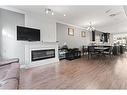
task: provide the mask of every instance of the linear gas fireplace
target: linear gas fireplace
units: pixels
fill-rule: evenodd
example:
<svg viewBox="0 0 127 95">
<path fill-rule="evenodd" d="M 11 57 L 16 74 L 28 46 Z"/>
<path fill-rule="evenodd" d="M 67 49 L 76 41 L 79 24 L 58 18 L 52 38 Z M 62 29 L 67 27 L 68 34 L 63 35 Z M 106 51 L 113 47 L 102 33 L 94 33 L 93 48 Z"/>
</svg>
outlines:
<svg viewBox="0 0 127 95">
<path fill-rule="evenodd" d="M 34 61 L 46 59 L 53 58 L 55 58 L 55 49 L 47 49 L 45 50 L 32 50 L 31 53 L 31 60 Z"/>
</svg>

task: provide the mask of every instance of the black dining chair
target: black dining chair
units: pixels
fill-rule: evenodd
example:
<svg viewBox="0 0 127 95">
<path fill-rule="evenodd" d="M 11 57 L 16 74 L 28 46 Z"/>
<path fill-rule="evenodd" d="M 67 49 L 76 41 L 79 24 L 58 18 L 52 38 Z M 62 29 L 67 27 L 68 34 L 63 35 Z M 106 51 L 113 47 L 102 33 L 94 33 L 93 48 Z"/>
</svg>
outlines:
<svg viewBox="0 0 127 95">
<path fill-rule="evenodd" d="M 93 46 L 88 46 L 88 60 L 91 55 L 92 58 L 93 55 L 97 55 L 99 53 L 95 51 L 95 47 Z"/>
<path fill-rule="evenodd" d="M 109 55 L 111 58 L 113 54 L 113 47 L 111 46 L 109 46 L 108 49 L 104 50 L 103 53 L 105 55 Z"/>
</svg>

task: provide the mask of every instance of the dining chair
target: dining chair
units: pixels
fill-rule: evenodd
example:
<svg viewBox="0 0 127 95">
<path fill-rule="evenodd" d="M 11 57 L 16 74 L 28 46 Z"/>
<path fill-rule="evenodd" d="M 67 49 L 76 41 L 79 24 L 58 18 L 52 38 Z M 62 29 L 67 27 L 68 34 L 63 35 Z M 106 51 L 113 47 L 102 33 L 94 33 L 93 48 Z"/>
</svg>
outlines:
<svg viewBox="0 0 127 95">
<path fill-rule="evenodd" d="M 111 58 L 113 54 L 113 47 L 111 46 L 110 45 L 108 49 L 104 50 L 103 54 L 105 55 L 109 55 Z"/>
<path fill-rule="evenodd" d="M 95 47 L 93 46 L 88 46 L 88 60 L 91 55 L 91 58 L 94 54 L 95 55 L 99 53 L 95 51 Z"/>
</svg>

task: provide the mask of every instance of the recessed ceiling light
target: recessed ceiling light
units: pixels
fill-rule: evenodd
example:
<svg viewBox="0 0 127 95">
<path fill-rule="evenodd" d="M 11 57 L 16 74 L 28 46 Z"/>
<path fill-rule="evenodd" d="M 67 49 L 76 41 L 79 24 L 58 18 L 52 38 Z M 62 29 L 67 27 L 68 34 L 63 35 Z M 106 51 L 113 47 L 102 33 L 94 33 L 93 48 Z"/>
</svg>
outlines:
<svg viewBox="0 0 127 95">
<path fill-rule="evenodd" d="M 66 16 L 66 14 L 63 15 Z"/>
<path fill-rule="evenodd" d="M 54 12 L 52 12 L 52 15 L 54 15 Z"/>
<path fill-rule="evenodd" d="M 47 15 L 49 12 L 48 10 L 45 11 Z"/>
</svg>

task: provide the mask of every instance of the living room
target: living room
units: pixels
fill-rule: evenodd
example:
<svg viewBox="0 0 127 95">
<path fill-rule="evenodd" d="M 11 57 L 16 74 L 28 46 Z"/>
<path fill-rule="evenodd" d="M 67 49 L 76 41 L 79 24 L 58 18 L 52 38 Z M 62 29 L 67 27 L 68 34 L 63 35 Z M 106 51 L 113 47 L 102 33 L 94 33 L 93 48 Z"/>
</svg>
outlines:
<svg viewBox="0 0 127 95">
<path fill-rule="evenodd" d="M 0 82 L 0 89 L 127 89 L 126 75 L 125 73 L 127 69 L 126 66 L 126 47 L 127 43 L 126 22 L 126 18 L 127 6 L 91 6 L 55 6 L 48 6 L 38 5 L 34 6 L 32 5 L 16 6 L 0 6 L 0 61 L 0 75 L 1 73 Z"/>
</svg>

